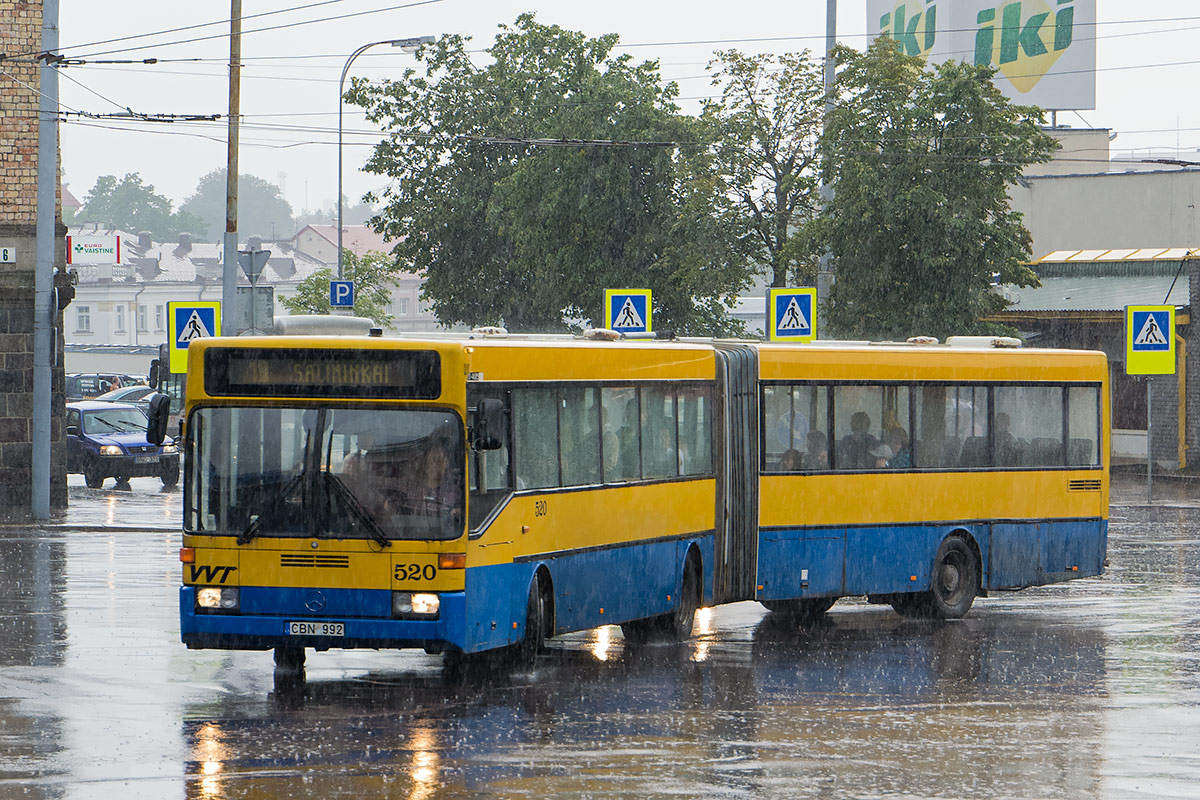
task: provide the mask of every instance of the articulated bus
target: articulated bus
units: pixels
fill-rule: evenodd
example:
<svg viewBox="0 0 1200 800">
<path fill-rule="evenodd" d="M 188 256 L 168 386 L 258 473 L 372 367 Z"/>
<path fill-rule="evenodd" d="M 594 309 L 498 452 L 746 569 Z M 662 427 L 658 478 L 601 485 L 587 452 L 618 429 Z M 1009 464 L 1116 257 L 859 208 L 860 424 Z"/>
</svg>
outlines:
<svg viewBox="0 0 1200 800">
<path fill-rule="evenodd" d="M 550 636 L 610 624 L 621 625 L 627 641 L 687 638 L 698 606 L 757 599 L 781 614 L 818 615 L 841 597 L 865 595 L 904 614 L 948 618 L 964 616 L 977 595 L 1101 574 L 1106 545 L 1108 420 L 1105 359 L 1100 353 L 924 345 L 792 345 L 711 341 L 611 341 L 569 336 L 518 336 L 495 332 L 386 339 L 373 335 L 287 335 L 196 340 L 188 350 L 181 635 L 188 648 L 274 649 L 277 675 L 302 674 L 306 648 L 419 648 L 455 659 L 500 648 L 527 665 Z"/>
</svg>

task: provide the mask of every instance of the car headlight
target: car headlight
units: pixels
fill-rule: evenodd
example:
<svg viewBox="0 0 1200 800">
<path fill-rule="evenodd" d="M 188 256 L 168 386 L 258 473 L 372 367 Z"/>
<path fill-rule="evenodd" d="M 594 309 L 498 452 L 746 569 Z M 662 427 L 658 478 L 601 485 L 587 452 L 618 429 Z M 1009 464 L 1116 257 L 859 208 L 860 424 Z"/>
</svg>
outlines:
<svg viewBox="0 0 1200 800">
<path fill-rule="evenodd" d="M 226 611 L 237 611 L 240 607 L 240 595 L 238 587 L 201 587 L 196 590 L 196 604 L 199 609 Z"/>
<path fill-rule="evenodd" d="M 100 454 L 104 456 L 118 456 L 122 455 L 122 449 L 117 445 L 104 445 L 100 447 Z"/>
<path fill-rule="evenodd" d="M 432 593 L 393 592 L 393 615 L 400 618 L 437 618 L 440 608 L 440 596 Z"/>
<path fill-rule="evenodd" d="M 178 449 L 174 443 L 167 444 L 163 444 L 161 452 L 164 454 L 170 454 L 177 453 Z"/>
</svg>

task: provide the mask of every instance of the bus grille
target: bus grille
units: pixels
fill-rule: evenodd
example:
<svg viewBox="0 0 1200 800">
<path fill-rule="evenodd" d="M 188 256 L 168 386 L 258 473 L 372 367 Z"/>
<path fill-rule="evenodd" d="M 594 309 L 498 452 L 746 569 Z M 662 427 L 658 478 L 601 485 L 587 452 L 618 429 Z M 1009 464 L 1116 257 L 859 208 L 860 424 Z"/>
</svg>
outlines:
<svg viewBox="0 0 1200 800">
<path fill-rule="evenodd" d="M 1100 491 L 1102 482 L 1098 479 L 1079 479 L 1069 481 L 1069 491 L 1074 492 L 1085 492 Z"/>
<path fill-rule="evenodd" d="M 280 567 L 305 568 L 349 568 L 349 557 L 344 555 L 299 554 L 280 554 Z"/>
</svg>

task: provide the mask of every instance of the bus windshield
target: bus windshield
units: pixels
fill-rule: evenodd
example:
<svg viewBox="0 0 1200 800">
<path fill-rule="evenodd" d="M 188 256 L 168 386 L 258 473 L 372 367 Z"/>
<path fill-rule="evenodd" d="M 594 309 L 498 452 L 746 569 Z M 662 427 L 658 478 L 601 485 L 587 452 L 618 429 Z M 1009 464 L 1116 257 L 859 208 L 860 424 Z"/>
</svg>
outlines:
<svg viewBox="0 0 1200 800">
<path fill-rule="evenodd" d="M 198 409 L 191 417 L 188 440 L 190 473 L 185 492 L 185 526 L 189 532 L 237 536 L 240 544 L 258 537 L 367 538 L 386 546 L 393 539 L 452 539 L 464 532 L 464 437 L 462 421 L 452 412 L 390 408 L 321 407 L 219 407 Z"/>
</svg>

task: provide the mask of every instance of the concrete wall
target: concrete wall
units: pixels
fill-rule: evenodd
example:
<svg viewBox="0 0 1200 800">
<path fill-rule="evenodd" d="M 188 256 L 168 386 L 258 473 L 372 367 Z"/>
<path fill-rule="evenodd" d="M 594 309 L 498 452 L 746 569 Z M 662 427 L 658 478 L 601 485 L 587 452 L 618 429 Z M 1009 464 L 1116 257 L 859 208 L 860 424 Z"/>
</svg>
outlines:
<svg viewBox="0 0 1200 800">
<path fill-rule="evenodd" d="M 1097 174 L 1027 176 L 1011 192 L 1013 210 L 1024 214 L 1024 223 L 1033 237 L 1032 255 L 1037 258 L 1057 250 L 1157 247 L 1197 247 L 1200 224 L 1196 203 L 1200 200 L 1200 169 L 1169 168 L 1161 171 L 1137 171 Z"/>
<path fill-rule="evenodd" d="M 0 499 L 0 519 L 19 520 L 31 517 L 32 489 L 33 335 L 34 282 L 36 243 L 38 157 L 38 95 L 35 89 L 41 80 L 38 62 L 6 61 L 0 81 L 0 225 L 0 245 L 15 248 L 16 262 L 0 264 Z M 0 52 L 12 54 L 35 52 L 41 49 L 42 3 L 0 0 Z M 65 456 L 62 427 L 63 409 L 63 374 L 61 366 L 52 372 L 51 473 L 51 507 L 66 507 Z M 59 223 L 57 264 L 64 258 L 61 239 L 65 232 Z"/>
</svg>

